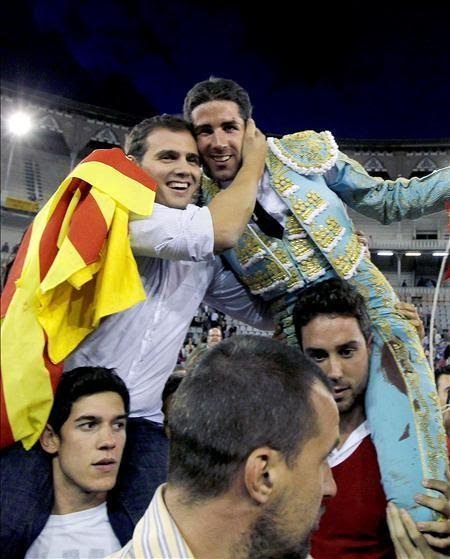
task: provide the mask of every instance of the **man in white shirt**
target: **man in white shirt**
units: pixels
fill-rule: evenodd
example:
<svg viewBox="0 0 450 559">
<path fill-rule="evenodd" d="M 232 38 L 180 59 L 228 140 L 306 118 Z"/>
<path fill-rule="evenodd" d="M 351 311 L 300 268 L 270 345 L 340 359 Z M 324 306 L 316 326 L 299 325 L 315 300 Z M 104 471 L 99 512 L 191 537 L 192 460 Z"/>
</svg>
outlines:
<svg viewBox="0 0 450 559">
<path fill-rule="evenodd" d="M 130 226 L 130 235 L 140 274 L 147 297 L 145 301 L 124 312 L 109 316 L 66 360 L 66 369 L 83 366 L 99 366 L 115 369 L 130 390 L 130 414 L 127 444 L 120 476 L 114 492 L 117 509 L 113 523 L 120 542 L 128 541 L 135 525 L 145 510 L 156 487 L 166 479 L 168 442 L 162 427 L 161 396 L 165 382 L 175 366 L 178 354 L 193 316 L 202 300 L 228 314 L 262 329 L 270 330 L 274 326 L 263 303 L 256 301 L 214 254 L 233 246 L 243 231 L 253 210 L 259 176 L 263 169 L 266 150 L 265 139 L 252 122 L 248 123 L 244 144 L 244 163 L 233 184 L 206 207 L 200 207 L 191 203 L 197 198 L 201 172 L 197 146 L 188 124 L 178 117 L 163 115 L 144 120 L 133 128 L 127 141 L 126 152 L 140 167 L 156 180 L 158 186 L 153 214 L 147 219 L 133 221 Z M 2 498 L 2 525 L 1 543 L 5 549 L 14 548 L 15 533 L 22 525 L 22 509 L 40 508 L 41 496 L 48 492 L 43 474 L 36 486 L 36 472 L 46 469 L 37 453 L 27 452 L 27 467 L 20 482 L 21 504 L 16 507 L 17 489 L 14 480 L 14 461 L 20 460 L 24 450 L 16 447 L 2 457 L 2 463 L 12 463 L 2 473 L 2 487 L 12 487 Z"/>
<path fill-rule="evenodd" d="M 129 393 L 123 381 L 112 371 L 99 367 L 83 367 L 64 373 L 55 394 L 55 399 L 49 419 L 40 441 L 43 450 L 51 456 L 53 487 L 53 499 L 50 495 L 51 509 L 46 511 L 47 520 L 43 529 L 26 552 L 26 559 L 45 559 L 55 557 L 102 557 L 120 548 L 120 543 L 110 524 L 106 503 L 108 492 L 115 486 L 126 438 L 126 424 L 129 407 Z"/>
<path fill-rule="evenodd" d="M 158 183 L 155 207 L 151 217 L 133 221 L 130 226 L 131 242 L 147 298 L 143 302 L 124 312 L 107 317 L 96 331 L 92 333 L 66 361 L 66 367 L 97 364 L 115 369 L 130 389 L 130 416 L 123 471 L 116 489 L 124 509 L 124 524 L 129 517 L 134 525 L 142 515 L 156 487 L 167 478 L 167 442 L 162 425 L 161 396 L 165 382 L 174 368 L 187 331 L 201 301 L 239 319 L 264 329 L 271 329 L 273 325 L 263 303 L 252 296 L 215 254 L 233 245 L 242 232 L 251 214 L 256 194 L 258 178 L 264 165 L 265 139 L 251 122 L 247 128 L 244 151 L 244 164 L 230 188 L 205 208 L 192 204 L 198 194 L 201 171 L 196 142 L 187 123 L 178 117 L 165 115 L 144 120 L 131 131 L 125 147 L 126 153 Z"/>
</svg>

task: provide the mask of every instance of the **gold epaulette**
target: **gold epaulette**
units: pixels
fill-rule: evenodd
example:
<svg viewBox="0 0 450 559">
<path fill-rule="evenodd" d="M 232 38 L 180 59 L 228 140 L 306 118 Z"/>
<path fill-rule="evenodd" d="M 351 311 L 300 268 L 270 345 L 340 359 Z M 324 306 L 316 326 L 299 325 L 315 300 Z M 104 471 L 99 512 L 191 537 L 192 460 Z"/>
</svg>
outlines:
<svg viewBox="0 0 450 559">
<path fill-rule="evenodd" d="M 319 132 L 309 130 L 283 136 L 281 139 L 270 137 L 267 140 L 269 147 L 273 154 L 283 163 L 295 171 L 303 175 L 316 174 L 322 174 L 331 168 L 336 162 L 338 155 L 338 147 L 331 132 L 327 131 Z"/>
</svg>

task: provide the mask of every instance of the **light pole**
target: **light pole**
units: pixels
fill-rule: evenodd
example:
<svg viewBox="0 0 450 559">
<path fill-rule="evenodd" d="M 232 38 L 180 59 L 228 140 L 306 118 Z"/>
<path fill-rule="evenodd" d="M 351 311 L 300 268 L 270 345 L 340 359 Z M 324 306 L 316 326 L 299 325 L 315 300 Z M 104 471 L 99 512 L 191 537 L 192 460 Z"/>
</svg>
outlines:
<svg viewBox="0 0 450 559">
<path fill-rule="evenodd" d="M 18 111 L 11 114 L 6 120 L 7 129 L 11 136 L 11 147 L 8 158 L 5 177 L 5 190 L 8 190 L 10 176 L 13 157 L 17 139 L 26 135 L 33 129 L 33 122 L 29 114 L 22 111 Z"/>
</svg>

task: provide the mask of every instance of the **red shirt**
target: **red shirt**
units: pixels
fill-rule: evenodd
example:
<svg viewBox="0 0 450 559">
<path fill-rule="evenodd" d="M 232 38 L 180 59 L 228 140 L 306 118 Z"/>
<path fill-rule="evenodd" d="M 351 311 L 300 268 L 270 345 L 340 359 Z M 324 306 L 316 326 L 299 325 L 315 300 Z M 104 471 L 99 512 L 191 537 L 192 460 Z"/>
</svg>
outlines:
<svg viewBox="0 0 450 559">
<path fill-rule="evenodd" d="M 315 559 L 395 559 L 395 553 L 386 522 L 386 499 L 381 483 L 381 478 L 375 449 L 369 435 L 366 436 L 354 452 L 345 460 L 331 469 L 337 486 L 337 495 L 326 502 L 326 510 L 321 519 L 318 531 L 312 534 L 311 556 Z"/>
</svg>

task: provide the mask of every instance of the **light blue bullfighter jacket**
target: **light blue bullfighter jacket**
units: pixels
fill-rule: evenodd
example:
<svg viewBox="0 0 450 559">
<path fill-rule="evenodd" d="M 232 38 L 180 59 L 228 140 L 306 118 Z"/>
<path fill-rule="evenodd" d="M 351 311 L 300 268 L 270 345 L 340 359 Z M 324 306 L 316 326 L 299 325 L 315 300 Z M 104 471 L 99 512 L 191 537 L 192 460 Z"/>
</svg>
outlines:
<svg viewBox="0 0 450 559">
<path fill-rule="evenodd" d="M 434 513 L 414 502 L 414 494 L 425 491 L 421 483 L 424 478 L 445 479 L 445 470 L 448 462 L 443 424 L 434 379 L 415 328 L 395 310 L 397 296 L 383 275 L 366 255 L 355 233 L 354 226 L 346 211 L 346 205 L 364 215 L 386 224 L 406 218 L 412 219 L 444 209 L 444 202 L 450 198 L 450 168 L 444 168 L 422 178 L 386 180 L 369 176 L 361 165 L 340 152 L 330 132 L 304 131 L 277 139 L 268 137 L 269 147 L 265 172 L 269 174 L 271 186 L 286 206 L 287 215 L 282 239 L 265 236 L 255 223 L 250 223 L 235 249 L 228 251 L 226 256 L 233 269 L 252 292 L 271 302 L 275 320 L 287 335 L 289 343 L 296 343 L 292 319 L 292 310 L 299 290 L 310 283 L 338 276 L 351 282 L 366 300 L 374 336 L 366 398 L 366 411 L 378 457 L 386 498 L 408 510 L 416 521 L 434 519 Z M 202 189 L 207 202 L 219 191 L 219 186 L 209 179 L 204 179 Z"/>
</svg>

